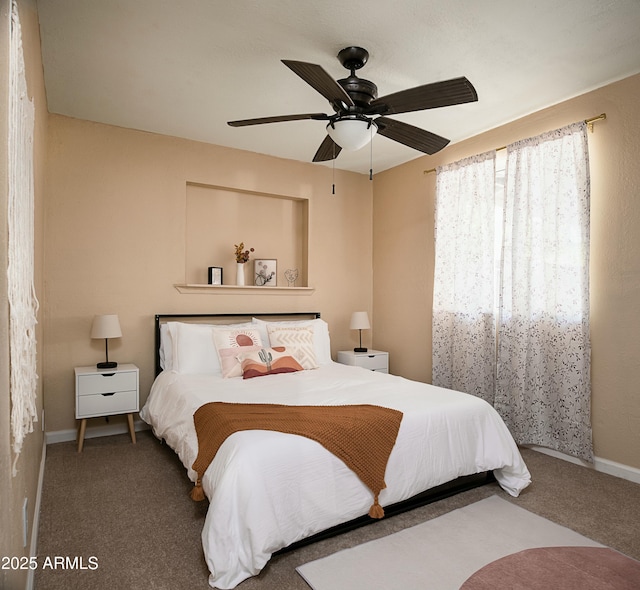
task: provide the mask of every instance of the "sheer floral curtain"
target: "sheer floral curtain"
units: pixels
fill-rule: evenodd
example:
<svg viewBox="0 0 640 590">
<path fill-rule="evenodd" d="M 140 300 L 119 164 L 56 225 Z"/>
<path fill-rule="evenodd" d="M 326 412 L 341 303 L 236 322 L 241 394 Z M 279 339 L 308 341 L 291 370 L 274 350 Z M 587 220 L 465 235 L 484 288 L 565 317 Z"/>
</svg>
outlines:
<svg viewBox="0 0 640 590">
<path fill-rule="evenodd" d="M 586 124 L 580 123 L 508 146 L 507 155 L 502 274 L 498 336 L 498 357 L 495 405 L 518 443 L 540 445 L 591 461 L 592 451 L 590 415 L 589 258 L 590 191 Z"/>
<path fill-rule="evenodd" d="M 495 151 L 437 168 L 435 248 L 435 273 L 433 315 L 433 358 L 432 381 L 435 385 L 468 392 L 493 403 L 495 373 L 494 254 L 495 232 Z"/>
</svg>

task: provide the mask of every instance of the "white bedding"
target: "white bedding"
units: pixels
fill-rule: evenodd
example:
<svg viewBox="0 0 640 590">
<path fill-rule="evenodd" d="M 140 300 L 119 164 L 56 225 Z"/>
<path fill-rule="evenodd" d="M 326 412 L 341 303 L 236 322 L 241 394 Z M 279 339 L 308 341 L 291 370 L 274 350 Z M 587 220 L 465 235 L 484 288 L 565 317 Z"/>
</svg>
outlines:
<svg viewBox="0 0 640 590">
<path fill-rule="evenodd" d="M 160 373 L 140 414 L 159 438 L 163 438 L 177 452 L 192 481 L 197 477 L 191 467 L 198 450 L 192 415 L 200 405 L 212 401 L 305 405 L 376 404 L 404 412 L 397 440 L 388 462 L 385 479 L 387 487 L 380 495 L 380 505 L 389 505 L 461 476 L 492 470 L 500 486 L 514 497 L 530 483 L 530 475 L 508 430 L 494 409 L 480 398 L 385 374 L 331 362 L 313 370 L 248 379 L 224 379 L 218 375 L 188 375 L 167 371 Z M 246 431 L 233 434 L 221 446 L 202 481 L 210 505 L 201 538 L 213 588 L 231 589 L 245 579 L 259 573 L 274 552 L 302 538 L 367 513 L 372 501 L 372 492 L 341 461 L 316 442 L 299 436 L 267 431 Z"/>
</svg>

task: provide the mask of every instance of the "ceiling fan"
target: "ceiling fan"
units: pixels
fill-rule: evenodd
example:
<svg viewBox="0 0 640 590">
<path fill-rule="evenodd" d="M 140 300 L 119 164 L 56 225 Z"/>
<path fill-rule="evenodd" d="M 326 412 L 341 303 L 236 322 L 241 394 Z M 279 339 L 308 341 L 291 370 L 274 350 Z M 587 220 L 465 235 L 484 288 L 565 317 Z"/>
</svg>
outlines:
<svg viewBox="0 0 640 590">
<path fill-rule="evenodd" d="M 287 115 L 232 121 L 228 122 L 229 126 L 238 127 L 307 119 L 329 121 L 326 127 L 328 134 L 313 157 L 313 163 L 335 159 L 342 149 L 357 150 L 369 143 L 376 132 L 390 139 L 427 154 L 434 154 L 446 146 L 450 140 L 430 132 L 387 117 L 396 114 L 454 105 L 477 101 L 477 92 L 466 76 L 420 86 L 381 97 L 377 97 L 377 86 L 371 81 L 358 77 L 355 72 L 363 67 L 368 60 L 369 54 L 365 48 L 352 46 L 341 50 L 337 56 L 342 65 L 350 72 L 350 76 L 336 81 L 319 65 L 298 61 L 282 60 L 282 62 L 330 102 L 335 114 L 313 113 Z"/>
</svg>

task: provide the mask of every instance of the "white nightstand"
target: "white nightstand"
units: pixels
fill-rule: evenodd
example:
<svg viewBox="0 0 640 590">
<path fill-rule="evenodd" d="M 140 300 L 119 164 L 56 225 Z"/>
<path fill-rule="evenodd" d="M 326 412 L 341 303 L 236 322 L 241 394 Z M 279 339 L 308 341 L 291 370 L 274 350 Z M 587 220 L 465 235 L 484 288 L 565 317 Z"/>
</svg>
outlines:
<svg viewBox="0 0 640 590">
<path fill-rule="evenodd" d="M 342 351 L 338 351 L 337 361 L 342 364 L 358 366 L 374 371 L 388 373 L 389 361 L 389 353 L 387 352 L 369 349 L 367 352 L 356 352 L 352 350 Z"/>
<path fill-rule="evenodd" d="M 138 367 L 132 364 L 119 364 L 115 369 L 97 369 L 95 365 L 75 368 L 76 398 L 76 419 L 81 420 L 78 436 L 78 452 L 82 452 L 86 427 L 86 423 L 88 418 L 122 414 L 127 414 L 129 432 L 134 445 L 136 441 L 133 419 L 133 413 L 139 411 L 139 372 Z"/>
</svg>

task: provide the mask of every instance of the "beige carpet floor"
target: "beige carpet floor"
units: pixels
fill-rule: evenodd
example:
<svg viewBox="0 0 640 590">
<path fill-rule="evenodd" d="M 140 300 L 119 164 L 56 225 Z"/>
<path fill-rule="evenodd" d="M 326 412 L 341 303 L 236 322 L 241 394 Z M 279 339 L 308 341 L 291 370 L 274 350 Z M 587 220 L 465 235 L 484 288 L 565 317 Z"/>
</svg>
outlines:
<svg viewBox="0 0 640 590">
<path fill-rule="evenodd" d="M 54 556 L 96 558 L 98 566 L 95 570 L 38 569 L 35 578 L 35 590 L 123 590 L 136 589 L 147 590 L 208 589 L 208 572 L 203 557 L 200 536 L 207 503 L 195 503 L 188 496 L 192 486 L 175 454 L 147 431 L 138 433 L 138 444 L 132 445 L 127 434 L 86 440 L 83 454 L 78 454 L 74 442 L 47 446 L 38 546 L 39 562 Z M 274 557 L 259 575 L 242 583 L 238 590 L 309 590 L 309 586 L 294 569 L 300 565 L 362 543 L 391 534 L 494 495 L 640 560 L 640 485 L 591 470 L 529 450 L 524 450 L 523 455 L 532 474 L 533 483 L 515 500 L 493 483 L 300 549 Z"/>
</svg>

